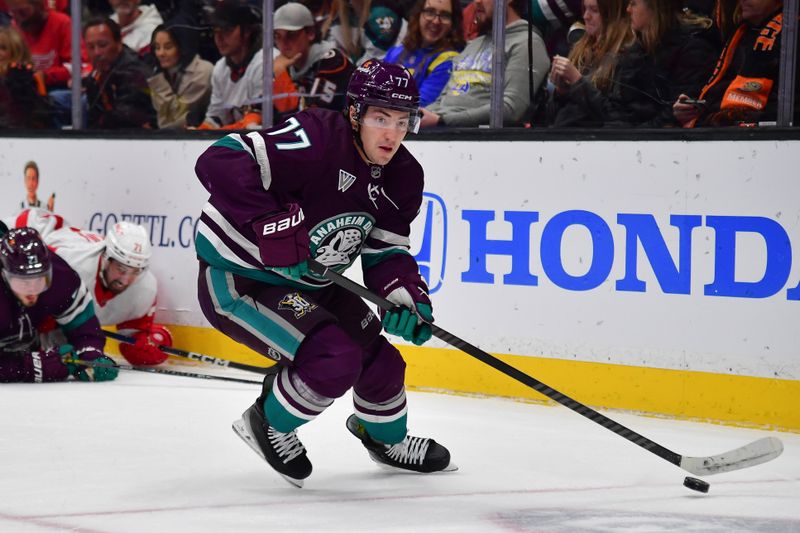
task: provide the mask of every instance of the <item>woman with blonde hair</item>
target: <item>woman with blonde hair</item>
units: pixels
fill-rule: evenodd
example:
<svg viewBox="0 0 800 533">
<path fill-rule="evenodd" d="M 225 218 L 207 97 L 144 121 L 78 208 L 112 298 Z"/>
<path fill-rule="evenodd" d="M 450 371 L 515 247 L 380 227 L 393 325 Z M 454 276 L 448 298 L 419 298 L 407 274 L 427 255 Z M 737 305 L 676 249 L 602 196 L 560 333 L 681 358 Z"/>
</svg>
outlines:
<svg viewBox="0 0 800 533">
<path fill-rule="evenodd" d="M 42 75 L 34 72 L 29 49 L 19 31 L 11 26 L 2 26 L 0 30 L 0 127 L 33 128 L 47 127 L 51 125 L 52 118 L 46 96 L 46 90 Z"/>
<path fill-rule="evenodd" d="M 653 100 L 650 71 L 645 53 L 636 42 L 626 15 L 626 4 L 624 0 L 583 0 L 583 16 L 586 32 L 571 50 L 568 58 L 556 56 L 551 65 L 550 81 L 555 85 L 554 97 L 555 113 L 553 125 L 559 127 L 583 127 L 624 126 L 639 123 L 653 117 L 658 111 L 658 102 Z"/>
</svg>

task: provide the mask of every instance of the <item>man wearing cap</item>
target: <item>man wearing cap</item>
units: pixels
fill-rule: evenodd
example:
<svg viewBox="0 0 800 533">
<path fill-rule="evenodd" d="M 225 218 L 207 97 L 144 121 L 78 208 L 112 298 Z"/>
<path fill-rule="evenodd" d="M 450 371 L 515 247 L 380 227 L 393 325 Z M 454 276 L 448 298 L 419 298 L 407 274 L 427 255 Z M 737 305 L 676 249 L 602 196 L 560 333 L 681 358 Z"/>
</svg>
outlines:
<svg viewBox="0 0 800 533">
<path fill-rule="evenodd" d="M 261 34 L 261 15 L 258 10 L 238 0 L 221 0 L 216 2 L 211 21 L 216 46 L 222 57 L 215 65 L 211 77 L 212 92 L 209 106 L 200 129 L 242 129 L 259 125 L 261 121 L 260 101 L 263 93 L 263 68 Z"/>
<path fill-rule="evenodd" d="M 285 119 L 298 111 L 311 107 L 320 107 L 338 110 L 343 109 L 347 84 L 354 67 L 347 57 L 331 43 L 321 41 L 312 13 L 307 7 L 300 3 L 290 2 L 279 8 L 274 15 L 274 40 L 276 48 L 281 52 L 274 61 L 275 89 L 275 107 L 281 120 Z"/>
</svg>

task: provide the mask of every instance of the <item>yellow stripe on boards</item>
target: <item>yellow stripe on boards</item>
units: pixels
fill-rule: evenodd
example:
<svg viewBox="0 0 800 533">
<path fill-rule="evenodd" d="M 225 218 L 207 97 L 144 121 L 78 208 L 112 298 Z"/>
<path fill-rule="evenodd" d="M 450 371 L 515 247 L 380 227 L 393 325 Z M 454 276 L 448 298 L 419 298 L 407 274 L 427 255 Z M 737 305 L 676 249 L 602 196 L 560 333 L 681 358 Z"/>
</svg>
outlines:
<svg viewBox="0 0 800 533">
<path fill-rule="evenodd" d="M 551 387 L 593 408 L 620 409 L 684 419 L 693 419 L 742 426 L 800 432 L 800 381 L 617 365 L 514 355 L 495 355 L 500 359 Z M 406 383 L 410 389 L 432 389 L 446 392 L 498 396 L 533 401 L 550 401 L 532 389 L 458 350 L 398 345 L 407 363 Z M 211 328 L 170 325 L 175 347 L 251 365 L 270 366 L 273 362 Z M 115 342 L 108 340 L 107 347 L 111 353 L 118 353 Z"/>
<path fill-rule="evenodd" d="M 800 381 L 628 366 L 523 356 L 494 355 L 505 362 L 551 387 L 593 408 L 620 409 L 684 419 L 700 420 L 734 425 L 800 432 Z M 441 390 L 460 393 L 481 394 L 555 403 L 518 381 L 464 353 L 455 350 L 399 345 L 407 364 L 407 383 L 410 387 Z"/>
</svg>

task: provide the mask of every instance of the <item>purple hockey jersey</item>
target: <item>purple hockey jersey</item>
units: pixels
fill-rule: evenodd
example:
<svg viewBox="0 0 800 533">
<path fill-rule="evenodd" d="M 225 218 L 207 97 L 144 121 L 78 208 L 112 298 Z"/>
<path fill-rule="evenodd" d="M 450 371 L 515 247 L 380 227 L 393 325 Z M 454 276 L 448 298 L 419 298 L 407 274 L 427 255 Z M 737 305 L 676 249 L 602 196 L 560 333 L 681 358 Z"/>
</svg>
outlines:
<svg viewBox="0 0 800 533">
<path fill-rule="evenodd" d="M 324 109 L 309 109 L 268 130 L 243 134 L 233 133 L 216 142 L 199 157 L 195 168 L 198 178 L 211 195 L 201 215 L 196 242 L 198 257 L 215 267 L 274 284 L 312 288 L 328 285 L 328 281 L 309 274 L 298 283 L 269 270 L 262 264 L 252 223 L 268 214 L 284 211 L 290 202 L 302 206 L 311 243 L 311 256 L 321 263 L 339 272 L 345 271 L 361 254 L 364 271 L 390 257 L 403 260 L 393 262 L 399 268 L 417 268 L 409 253 L 410 225 L 420 209 L 423 187 L 423 171 L 416 159 L 402 146 L 387 166 L 367 165 L 356 151 L 351 126 L 342 113 Z"/>
<path fill-rule="evenodd" d="M 51 319 L 55 320 L 56 325 L 65 335 L 69 343 L 73 345 L 75 353 L 80 353 L 88 349 L 96 350 L 102 353 L 105 343 L 105 338 L 95 315 L 91 295 L 76 272 L 61 257 L 51 253 L 52 267 L 52 279 L 50 287 L 39 296 L 36 304 L 31 307 L 24 307 L 5 283 L 0 283 L 0 354 L 23 354 L 40 349 L 39 340 L 40 329 L 47 329 Z"/>
</svg>

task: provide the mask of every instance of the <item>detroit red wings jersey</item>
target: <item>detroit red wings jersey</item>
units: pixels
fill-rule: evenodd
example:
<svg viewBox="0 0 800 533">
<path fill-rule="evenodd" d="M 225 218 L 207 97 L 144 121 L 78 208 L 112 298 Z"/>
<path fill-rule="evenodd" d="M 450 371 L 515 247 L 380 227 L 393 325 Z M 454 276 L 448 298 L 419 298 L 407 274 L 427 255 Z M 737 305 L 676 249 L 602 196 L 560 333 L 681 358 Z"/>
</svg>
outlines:
<svg viewBox="0 0 800 533">
<path fill-rule="evenodd" d="M 102 253 L 105 247 L 103 236 L 71 227 L 67 227 L 50 232 L 44 237 L 45 243 L 67 262 L 80 276 L 92 295 L 95 303 L 95 312 L 102 326 L 117 325 L 122 330 L 130 329 L 134 330 L 147 329 L 152 324 L 155 311 L 157 287 L 157 283 L 153 274 L 148 269 L 142 274 L 122 293 L 115 295 L 104 288 L 99 278 L 99 272 Z"/>
<path fill-rule="evenodd" d="M 20 228 L 25 227 L 30 227 L 36 230 L 44 240 L 48 235 L 54 231 L 70 225 L 61 216 L 39 208 L 28 208 L 21 211 L 16 215 L 5 221 L 8 227 Z"/>
</svg>

